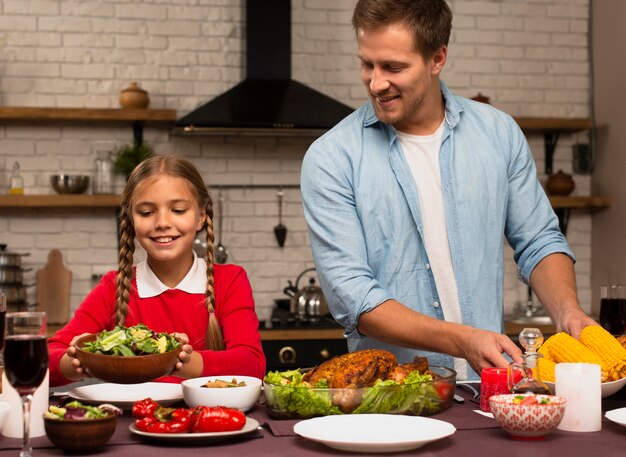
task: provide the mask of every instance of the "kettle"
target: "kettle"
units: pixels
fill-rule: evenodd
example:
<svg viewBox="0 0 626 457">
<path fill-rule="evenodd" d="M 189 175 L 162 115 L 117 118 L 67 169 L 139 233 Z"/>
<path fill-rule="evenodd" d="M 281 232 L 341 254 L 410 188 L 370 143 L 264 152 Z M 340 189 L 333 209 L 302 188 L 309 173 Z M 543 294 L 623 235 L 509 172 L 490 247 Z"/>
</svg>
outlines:
<svg viewBox="0 0 626 457">
<path fill-rule="evenodd" d="M 317 321 L 322 317 L 329 313 L 329 309 L 320 287 L 315 284 L 315 278 L 309 278 L 309 285 L 299 289 L 299 283 L 301 278 L 307 273 L 317 270 L 314 268 L 309 268 L 300 273 L 297 278 L 294 286 L 291 281 L 288 281 L 289 286 L 282 290 L 285 294 L 291 297 L 290 308 L 291 313 L 296 315 L 298 319 L 305 321 Z"/>
</svg>

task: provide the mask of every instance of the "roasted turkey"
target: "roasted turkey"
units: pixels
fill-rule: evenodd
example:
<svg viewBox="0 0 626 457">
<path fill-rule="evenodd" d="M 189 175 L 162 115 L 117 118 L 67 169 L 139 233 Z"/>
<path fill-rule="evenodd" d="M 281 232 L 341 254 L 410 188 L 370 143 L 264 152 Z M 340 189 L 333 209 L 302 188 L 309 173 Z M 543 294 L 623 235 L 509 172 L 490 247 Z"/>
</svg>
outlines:
<svg viewBox="0 0 626 457">
<path fill-rule="evenodd" d="M 408 374 L 417 370 L 422 374 L 426 372 L 434 377 L 439 377 L 428 370 L 428 359 L 423 357 L 416 357 L 412 363 L 398 364 L 397 360 L 393 354 L 386 350 L 368 349 L 350 353 L 335 357 L 314 368 L 305 374 L 302 381 L 313 388 L 321 379 L 326 379 L 329 388 L 340 389 L 332 392 L 332 402 L 345 413 L 350 413 L 360 405 L 364 392 L 357 388 L 372 387 L 378 379 L 385 380 L 392 379 L 402 384 Z"/>
<path fill-rule="evenodd" d="M 385 380 L 392 379 L 401 383 L 409 373 L 417 370 L 422 374 L 429 370 L 427 358 L 416 356 L 413 362 L 399 365 L 396 358 L 390 351 L 375 349 L 368 349 L 353 352 L 332 358 L 309 371 L 303 376 L 303 381 L 313 386 L 322 379 L 326 379 L 329 388 L 344 388 L 349 387 L 356 388 L 373 386 L 377 379 Z"/>
</svg>

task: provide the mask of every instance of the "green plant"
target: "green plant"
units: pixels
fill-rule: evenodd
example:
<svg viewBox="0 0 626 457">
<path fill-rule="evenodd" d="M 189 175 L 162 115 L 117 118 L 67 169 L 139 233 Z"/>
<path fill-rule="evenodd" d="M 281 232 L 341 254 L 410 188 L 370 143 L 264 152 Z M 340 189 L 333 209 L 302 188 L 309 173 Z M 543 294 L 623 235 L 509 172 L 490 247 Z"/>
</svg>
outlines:
<svg viewBox="0 0 626 457">
<path fill-rule="evenodd" d="M 144 160 L 150 157 L 154 154 L 152 148 L 148 145 L 144 143 L 140 144 L 136 143 L 120 146 L 114 150 L 114 161 L 113 163 L 115 170 L 127 176 L 131 173 L 136 166 Z"/>
</svg>

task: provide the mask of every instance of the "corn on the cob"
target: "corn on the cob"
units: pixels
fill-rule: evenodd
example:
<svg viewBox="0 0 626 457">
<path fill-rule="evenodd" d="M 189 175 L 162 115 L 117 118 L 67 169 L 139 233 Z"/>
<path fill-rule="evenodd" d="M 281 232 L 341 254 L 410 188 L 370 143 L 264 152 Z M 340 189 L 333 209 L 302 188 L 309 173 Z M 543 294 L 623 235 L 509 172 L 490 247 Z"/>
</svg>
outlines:
<svg viewBox="0 0 626 457">
<path fill-rule="evenodd" d="M 626 376 L 626 349 L 606 330 L 600 326 L 595 325 L 586 327 L 582 330 L 580 340 L 584 345 L 598 355 L 602 361 L 603 370 L 606 369 L 608 381 L 618 380 Z"/>
<path fill-rule="evenodd" d="M 543 381 L 551 382 L 555 382 L 555 371 L 556 363 L 550 359 L 544 356 L 538 359 L 538 366 L 539 378 Z"/>
<path fill-rule="evenodd" d="M 542 359 L 546 359 L 550 361 L 555 362 L 550 354 L 551 338 L 546 339 L 544 342 L 537 351 L 538 352 L 543 355 Z"/>
<path fill-rule="evenodd" d="M 602 359 L 599 355 L 565 332 L 560 332 L 550 337 L 547 342 L 551 359 L 557 363 L 589 363 L 601 365 L 602 376 L 603 382 L 606 378 L 608 373 L 607 367 L 603 364 Z"/>
</svg>

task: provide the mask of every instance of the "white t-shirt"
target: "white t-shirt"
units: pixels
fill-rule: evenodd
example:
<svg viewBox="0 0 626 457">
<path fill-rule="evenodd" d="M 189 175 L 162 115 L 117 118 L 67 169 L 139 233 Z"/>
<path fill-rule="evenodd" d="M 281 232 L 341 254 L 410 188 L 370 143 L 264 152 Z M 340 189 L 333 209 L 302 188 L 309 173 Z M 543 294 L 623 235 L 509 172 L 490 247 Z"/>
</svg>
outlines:
<svg viewBox="0 0 626 457">
<path fill-rule="evenodd" d="M 440 173 L 439 156 L 442 135 L 444 128 L 445 119 L 436 131 L 429 135 L 413 135 L 398 131 L 398 137 L 401 144 L 418 192 L 422 216 L 423 230 L 425 247 L 429 260 L 442 308 L 446 321 L 461 323 L 461 314 L 457 288 L 450 251 L 446 224 Z M 468 365 L 465 359 L 454 358 L 454 367 L 458 374 L 460 379 L 466 379 Z"/>
</svg>

